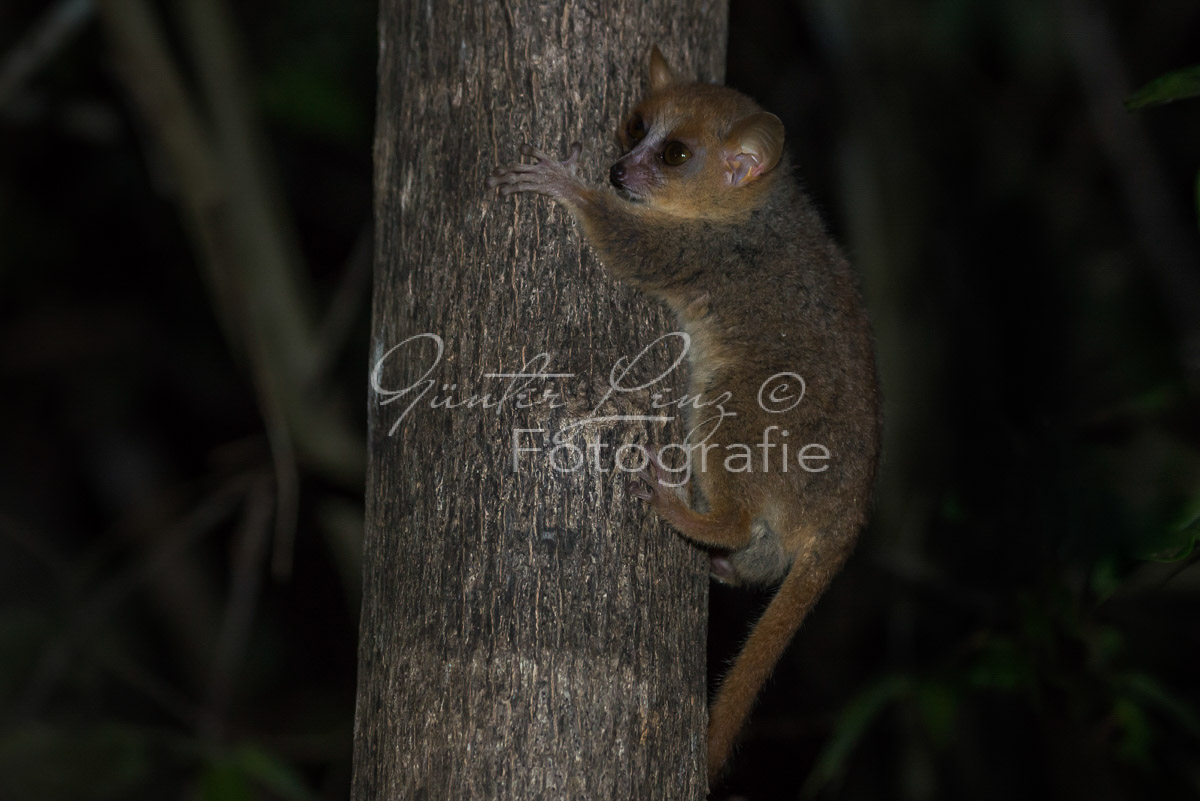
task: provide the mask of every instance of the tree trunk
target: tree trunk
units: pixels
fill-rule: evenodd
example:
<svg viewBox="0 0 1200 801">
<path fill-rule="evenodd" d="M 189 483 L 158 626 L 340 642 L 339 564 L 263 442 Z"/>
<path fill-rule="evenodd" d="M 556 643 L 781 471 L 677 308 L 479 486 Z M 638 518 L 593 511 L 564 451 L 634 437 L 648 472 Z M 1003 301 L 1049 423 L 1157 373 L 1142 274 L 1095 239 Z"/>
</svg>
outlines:
<svg viewBox="0 0 1200 801">
<path fill-rule="evenodd" d="M 624 491 L 628 475 L 612 469 L 616 446 L 679 441 L 679 428 L 645 430 L 637 422 L 587 427 L 570 441 L 576 449 L 552 452 L 551 433 L 579 417 L 597 395 L 573 394 L 593 381 L 604 383 L 619 356 L 631 357 L 672 328 L 661 308 L 606 275 L 567 216 L 544 197 L 501 198 L 483 187 L 487 172 L 516 158 L 521 142 L 564 154 L 570 141 L 584 142 L 584 174 L 603 177 L 616 154 L 612 131 L 645 84 L 648 52 L 657 42 L 681 73 L 717 81 L 724 71 L 725 3 L 554 4 L 441 2 L 432 4 L 382 0 L 380 11 L 379 97 L 376 148 L 376 258 L 364 586 L 354 764 L 353 799 L 698 799 L 704 797 L 706 561 Z M 574 397 L 569 408 L 521 407 L 520 388 L 538 397 L 545 388 Z M 680 349 L 658 346 L 645 376 L 664 370 Z M 576 373 L 576 378 L 506 379 L 495 373 Z M 683 386 L 677 370 L 654 389 Z M 586 464 L 578 470 L 555 470 L 582 455 Z M 488 394 L 490 404 L 465 403 Z"/>
</svg>

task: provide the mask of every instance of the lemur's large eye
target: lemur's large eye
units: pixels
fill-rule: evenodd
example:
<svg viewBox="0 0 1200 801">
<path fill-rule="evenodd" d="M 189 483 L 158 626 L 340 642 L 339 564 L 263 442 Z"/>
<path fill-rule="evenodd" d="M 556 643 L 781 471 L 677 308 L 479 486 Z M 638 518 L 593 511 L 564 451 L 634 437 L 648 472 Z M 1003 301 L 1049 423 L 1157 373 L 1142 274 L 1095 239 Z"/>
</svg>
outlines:
<svg viewBox="0 0 1200 801">
<path fill-rule="evenodd" d="M 626 125 L 626 136 L 633 142 L 637 142 L 643 139 L 646 134 L 646 130 L 644 121 L 640 114 L 634 114 L 629 120 Z"/>
<path fill-rule="evenodd" d="M 677 166 L 681 165 L 691 157 L 691 152 L 683 143 L 676 141 L 672 141 L 666 145 L 662 153 L 662 157 L 665 163 L 669 166 Z"/>
</svg>

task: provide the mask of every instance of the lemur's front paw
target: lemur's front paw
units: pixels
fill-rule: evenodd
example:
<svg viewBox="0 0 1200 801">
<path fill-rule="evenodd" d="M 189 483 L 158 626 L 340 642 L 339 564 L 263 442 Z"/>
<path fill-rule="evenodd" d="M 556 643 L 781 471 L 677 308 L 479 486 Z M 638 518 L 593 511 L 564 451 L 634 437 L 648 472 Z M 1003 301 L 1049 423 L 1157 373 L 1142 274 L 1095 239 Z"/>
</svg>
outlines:
<svg viewBox="0 0 1200 801">
<path fill-rule="evenodd" d="M 686 507 L 679 494 L 680 488 L 677 480 L 679 471 L 670 469 L 663 465 L 659 456 L 651 452 L 647 452 L 648 463 L 646 468 L 640 471 L 626 485 L 627 493 L 648 502 L 660 511 L 670 506 L 681 505 Z"/>
<path fill-rule="evenodd" d="M 650 477 L 644 471 L 636 477 L 629 480 L 626 485 L 626 490 L 627 494 L 645 501 L 652 501 L 654 494 Z"/>
<path fill-rule="evenodd" d="M 581 184 L 575 167 L 582 148 L 581 144 L 577 142 L 570 147 L 567 159 L 559 161 L 528 144 L 523 145 L 520 149 L 522 155 L 535 160 L 531 163 L 521 162 L 498 168 L 487 178 L 487 187 L 498 188 L 503 196 L 519 192 L 535 192 L 566 200 Z"/>
</svg>

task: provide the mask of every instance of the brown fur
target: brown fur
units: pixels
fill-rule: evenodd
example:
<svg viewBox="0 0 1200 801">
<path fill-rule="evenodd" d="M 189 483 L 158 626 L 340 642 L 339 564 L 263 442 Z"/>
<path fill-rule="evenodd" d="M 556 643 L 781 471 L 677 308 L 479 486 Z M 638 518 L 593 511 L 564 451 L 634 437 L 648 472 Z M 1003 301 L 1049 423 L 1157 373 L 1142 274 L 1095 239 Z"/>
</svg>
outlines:
<svg viewBox="0 0 1200 801">
<path fill-rule="evenodd" d="M 689 393 L 710 399 L 730 392 L 725 409 L 736 414 L 723 420 L 711 441 L 751 446 L 751 470 L 742 473 L 722 463 L 729 450 L 713 450 L 705 470 L 693 466 L 694 509 L 663 484 L 663 469 L 656 463 L 632 489 L 685 537 L 714 552 L 714 576 L 733 583 L 769 585 L 783 581 L 722 684 L 710 712 L 708 763 L 710 780 L 718 774 L 758 693 L 797 628 L 846 559 L 865 520 L 878 457 L 881 423 L 870 328 L 852 271 L 797 184 L 781 151 L 782 125 L 745 96 L 725 87 L 678 82 L 656 49 L 651 61 L 651 90 L 623 123 L 617 135 L 627 152 L 610 173 L 621 192 L 587 187 L 573 172 L 578 145 L 563 163 L 527 147 L 522 152 L 536 160 L 497 170 L 488 183 L 504 192 L 533 191 L 551 196 L 571 210 L 605 265 L 618 277 L 666 301 L 692 339 Z M 784 413 L 768 413 L 758 402 L 759 387 L 781 371 L 798 374 L 806 381 L 803 401 Z M 806 472 L 796 463 L 796 453 L 807 443 L 820 443 L 831 453 L 824 472 Z M 665 147 L 678 142 L 691 154 L 675 167 L 664 161 Z M 777 426 L 765 468 L 760 444 L 770 426 Z M 708 413 L 700 411 L 687 422 L 694 428 Z M 789 445 L 787 472 L 778 444 Z"/>
</svg>

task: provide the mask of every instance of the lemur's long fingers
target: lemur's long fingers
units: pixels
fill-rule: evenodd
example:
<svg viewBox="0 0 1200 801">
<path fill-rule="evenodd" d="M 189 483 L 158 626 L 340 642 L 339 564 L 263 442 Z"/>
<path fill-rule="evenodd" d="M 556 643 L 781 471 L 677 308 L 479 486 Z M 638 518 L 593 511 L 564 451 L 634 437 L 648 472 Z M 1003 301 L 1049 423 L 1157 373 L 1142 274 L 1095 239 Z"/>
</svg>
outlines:
<svg viewBox="0 0 1200 801">
<path fill-rule="evenodd" d="M 512 164 L 497 168 L 489 175 L 487 179 L 489 186 L 494 185 L 496 180 L 514 174 L 523 174 L 540 172 L 543 168 L 537 163 L 526 163 L 522 162 Z"/>
<path fill-rule="evenodd" d="M 653 491 L 650 486 L 643 477 L 639 476 L 631 479 L 626 483 L 626 490 L 627 494 L 645 501 L 650 501 L 654 496 Z"/>
<path fill-rule="evenodd" d="M 542 163 L 558 165 L 565 168 L 573 167 L 582 150 L 582 143 L 576 142 L 569 147 L 567 158 L 560 160 L 542 151 L 527 143 L 521 146 L 520 153 L 524 156 L 533 158 Z"/>
<path fill-rule="evenodd" d="M 559 163 L 565 168 L 573 168 L 582 151 L 582 144 L 579 142 L 575 142 L 569 147 L 567 157 Z"/>
<path fill-rule="evenodd" d="M 541 184 L 526 182 L 519 182 L 502 185 L 500 189 L 500 194 L 505 197 L 519 193 L 533 192 L 544 193 L 545 187 Z"/>
<path fill-rule="evenodd" d="M 524 156 L 533 158 L 540 162 L 551 164 L 556 164 L 558 160 L 542 151 L 536 148 L 530 144 L 526 143 L 520 147 L 519 152 Z"/>
</svg>

